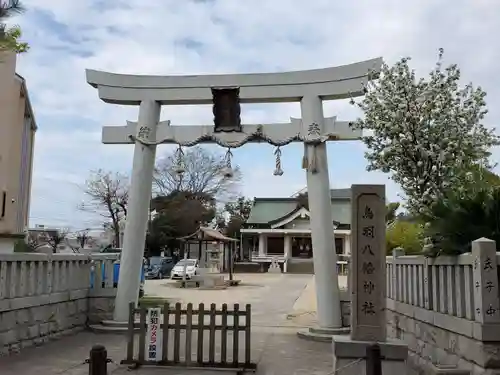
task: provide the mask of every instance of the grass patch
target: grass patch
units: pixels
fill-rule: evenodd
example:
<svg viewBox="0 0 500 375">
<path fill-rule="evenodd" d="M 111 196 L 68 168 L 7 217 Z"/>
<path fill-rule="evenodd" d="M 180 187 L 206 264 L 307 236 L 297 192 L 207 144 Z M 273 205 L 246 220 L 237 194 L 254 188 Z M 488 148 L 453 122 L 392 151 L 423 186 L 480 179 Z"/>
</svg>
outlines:
<svg viewBox="0 0 500 375">
<path fill-rule="evenodd" d="M 165 303 L 169 303 L 171 304 L 177 302 L 177 300 L 156 296 L 145 296 L 139 299 L 139 307 L 149 308 L 162 307 Z"/>
</svg>

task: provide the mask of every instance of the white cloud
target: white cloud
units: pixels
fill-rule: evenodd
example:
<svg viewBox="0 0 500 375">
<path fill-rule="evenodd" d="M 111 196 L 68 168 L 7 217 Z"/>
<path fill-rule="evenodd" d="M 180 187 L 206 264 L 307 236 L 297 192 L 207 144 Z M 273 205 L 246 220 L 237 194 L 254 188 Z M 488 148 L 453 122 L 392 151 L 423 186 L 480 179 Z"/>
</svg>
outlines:
<svg viewBox="0 0 500 375">
<path fill-rule="evenodd" d="M 500 100 L 499 81 L 496 67 L 500 57 L 500 50 L 494 46 L 500 31 L 500 3 L 495 0 L 457 0 L 452 3 L 441 0 L 399 1 L 391 0 L 344 2 L 325 0 L 258 0 L 250 1 L 218 0 L 208 1 L 148 0 L 67 1 L 23 0 L 29 11 L 18 19 L 32 48 L 29 54 L 20 57 L 20 73 L 26 77 L 33 98 L 40 129 L 37 135 L 32 216 L 67 219 L 77 224 L 88 219 L 70 210 L 82 199 L 81 192 L 64 183 L 54 186 L 45 176 L 55 176 L 77 183 L 84 180 L 89 170 L 99 167 L 127 172 L 131 166 L 132 146 L 106 146 L 99 143 L 101 125 L 121 125 L 137 116 L 137 108 L 108 105 L 99 101 L 96 90 L 85 83 L 85 67 L 123 73 L 150 74 L 191 74 L 308 69 L 339 65 L 381 56 L 391 63 L 402 56 L 413 56 L 412 64 L 422 75 L 431 69 L 439 47 L 444 47 L 446 61 L 458 63 L 463 69 L 464 79 L 482 85 L 488 93 L 491 112 L 486 122 L 493 125 L 500 120 L 500 109 L 494 104 Z M 242 163 L 244 175 L 244 193 L 250 196 L 292 194 L 306 183 L 296 147 L 284 153 L 285 176 L 271 179 L 274 164 L 271 149 L 261 147 L 258 152 L 269 156 L 248 162 L 248 151 L 235 152 L 236 161 Z M 348 156 L 330 152 L 331 186 L 341 187 L 357 182 L 386 182 L 385 175 L 363 172 L 362 145 L 340 147 Z M 244 122 L 285 121 L 291 116 L 300 116 L 298 104 L 283 105 L 243 106 Z M 163 108 L 162 118 L 178 123 L 211 123 L 212 115 L 209 107 L 176 107 Z M 348 119 L 356 116 L 356 112 L 344 101 L 325 104 L 325 115 Z M 388 182 L 388 195 L 396 199 L 397 187 Z M 341 167 L 354 158 L 357 164 L 346 168 Z M 67 204 L 55 203 L 62 196 Z"/>
</svg>

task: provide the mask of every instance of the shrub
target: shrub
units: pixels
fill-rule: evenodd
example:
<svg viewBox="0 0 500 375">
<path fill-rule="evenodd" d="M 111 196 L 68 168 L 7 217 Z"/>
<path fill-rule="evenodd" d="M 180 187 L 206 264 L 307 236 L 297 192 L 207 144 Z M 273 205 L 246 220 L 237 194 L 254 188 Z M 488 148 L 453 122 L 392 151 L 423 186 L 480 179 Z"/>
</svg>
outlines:
<svg viewBox="0 0 500 375">
<path fill-rule="evenodd" d="M 439 249 L 439 254 L 459 254 L 471 251 L 471 242 L 479 238 L 484 237 L 497 241 L 497 244 L 500 240 L 500 187 L 493 187 L 489 189 L 484 189 L 468 195 L 464 197 L 448 198 L 439 202 L 434 206 L 426 220 L 428 223 L 426 230 L 426 235 L 432 238 L 436 248 Z"/>
<path fill-rule="evenodd" d="M 17 240 L 14 246 L 14 252 L 19 253 L 30 252 L 34 252 L 34 249 L 22 239 L 18 240 Z"/>
<path fill-rule="evenodd" d="M 423 226 L 419 223 L 402 220 L 397 220 L 388 226 L 386 234 L 386 248 L 389 255 L 394 248 L 400 247 L 404 249 L 406 254 L 413 254 L 421 252 L 423 244 Z"/>
</svg>

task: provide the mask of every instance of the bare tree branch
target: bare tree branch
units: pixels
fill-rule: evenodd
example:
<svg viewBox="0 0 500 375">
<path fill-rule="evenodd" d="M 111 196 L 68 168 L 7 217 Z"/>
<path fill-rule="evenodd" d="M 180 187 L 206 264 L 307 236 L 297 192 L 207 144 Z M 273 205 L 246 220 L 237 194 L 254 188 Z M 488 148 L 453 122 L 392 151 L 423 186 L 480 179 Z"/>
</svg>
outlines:
<svg viewBox="0 0 500 375">
<path fill-rule="evenodd" d="M 40 247 L 44 246 L 48 244 L 48 237 L 45 231 L 29 231 L 27 237 L 27 243 L 28 247 L 32 249 L 34 251 Z"/>
<path fill-rule="evenodd" d="M 184 172 L 181 176 L 177 170 L 177 164 L 174 153 L 167 154 L 159 160 L 155 169 L 154 182 L 154 186 L 155 192 L 159 195 L 166 196 L 175 191 L 184 191 L 194 193 L 205 193 L 219 200 L 229 200 L 237 196 L 239 184 L 241 180 L 241 172 L 238 166 L 233 167 L 233 177 L 229 178 L 225 176 L 226 168 L 225 160 L 223 155 L 212 153 L 204 148 L 197 146 L 187 149 L 184 155 Z"/>
<path fill-rule="evenodd" d="M 57 253 L 57 249 L 67 238 L 69 231 L 68 229 L 43 229 L 39 230 L 28 231 L 27 242 L 28 247 L 34 251 L 40 247 L 47 246 L 51 248 L 52 253 Z"/>
<path fill-rule="evenodd" d="M 70 231 L 66 229 L 62 229 L 60 230 L 49 230 L 46 232 L 48 236 L 47 244 L 51 247 L 53 253 L 57 253 L 58 248 L 65 240 L 69 232 Z"/>
<path fill-rule="evenodd" d="M 114 247 L 120 247 L 120 222 L 127 216 L 128 190 L 128 177 L 122 174 L 101 170 L 92 171 L 86 182 L 85 190 L 85 194 L 89 197 L 90 201 L 84 204 L 79 208 L 84 211 L 96 213 L 105 218 L 109 221 L 109 226 L 112 230 L 114 235 Z"/>
</svg>

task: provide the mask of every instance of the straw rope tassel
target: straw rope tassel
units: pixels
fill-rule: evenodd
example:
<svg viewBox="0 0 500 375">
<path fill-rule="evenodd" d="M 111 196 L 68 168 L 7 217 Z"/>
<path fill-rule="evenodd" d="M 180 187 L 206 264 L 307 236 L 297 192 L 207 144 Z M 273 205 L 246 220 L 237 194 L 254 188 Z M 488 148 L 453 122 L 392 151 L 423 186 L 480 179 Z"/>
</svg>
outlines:
<svg viewBox="0 0 500 375">
<path fill-rule="evenodd" d="M 272 173 L 276 176 L 280 176 L 284 173 L 281 166 L 281 150 L 279 146 L 278 146 L 274 153 L 274 154 L 276 157 L 275 171 Z"/>
<path fill-rule="evenodd" d="M 175 170 L 178 175 L 182 174 L 185 172 L 184 157 L 184 153 L 182 149 L 182 147 L 179 143 L 178 148 L 175 153 L 176 165 L 176 170 Z"/>
<path fill-rule="evenodd" d="M 304 145 L 304 154 L 302 160 L 302 169 L 307 169 L 309 164 L 307 154 L 308 151 L 307 146 Z"/>
<path fill-rule="evenodd" d="M 308 170 L 312 172 L 313 174 L 317 173 L 317 149 L 316 145 L 314 145 L 312 151 L 312 155 L 310 163 L 308 167 Z"/>
<path fill-rule="evenodd" d="M 226 165 L 224 173 L 224 175 L 226 178 L 230 178 L 234 176 L 233 175 L 232 162 L 231 164 L 233 154 L 232 153 L 230 148 L 228 146 L 228 149 L 225 156 L 225 161 Z"/>
</svg>

